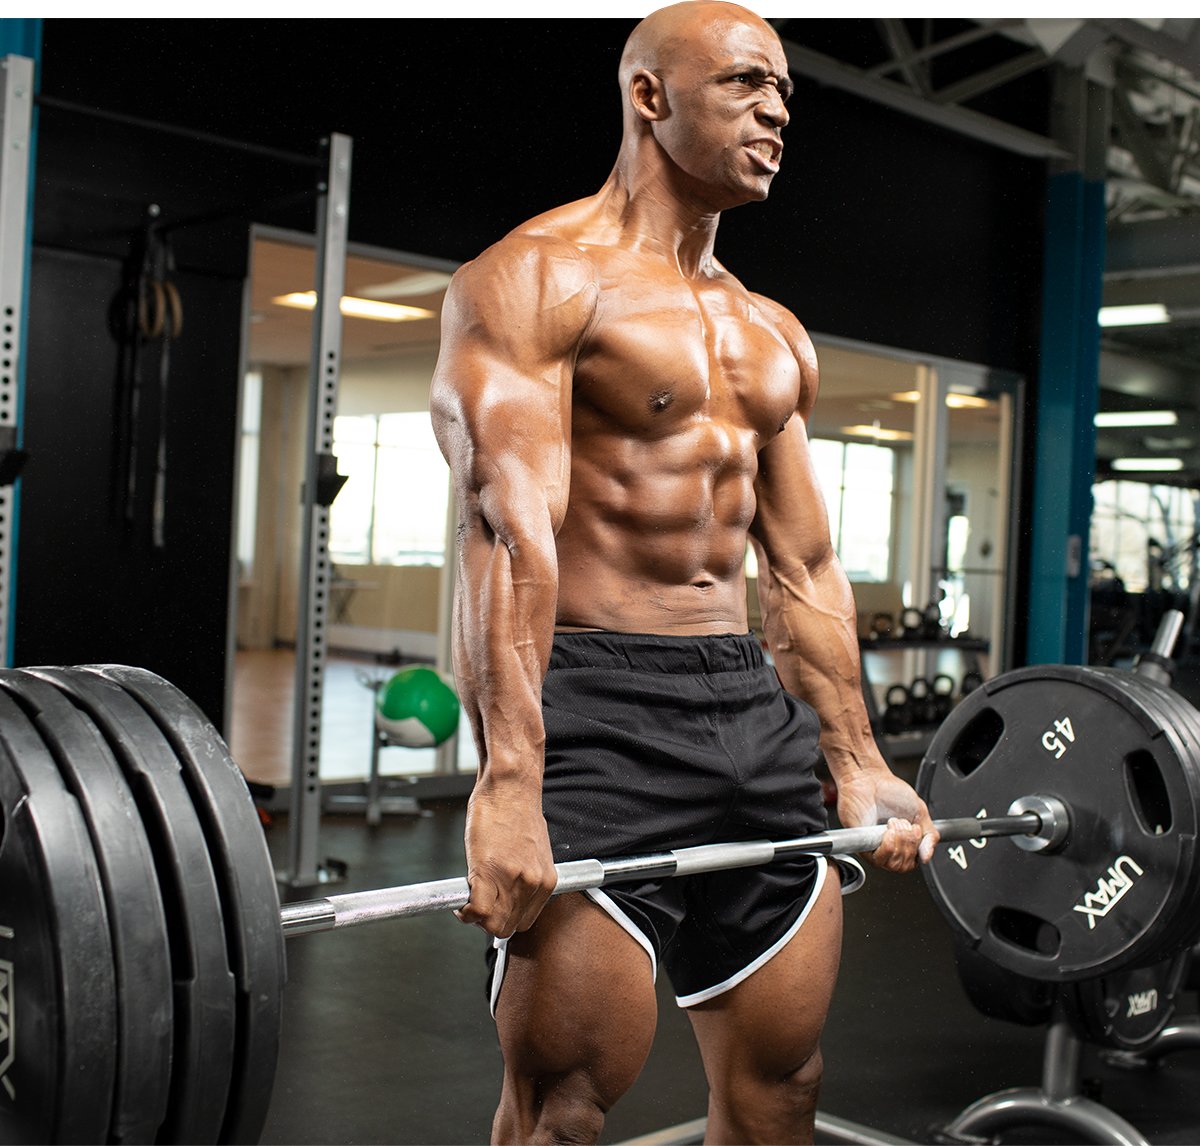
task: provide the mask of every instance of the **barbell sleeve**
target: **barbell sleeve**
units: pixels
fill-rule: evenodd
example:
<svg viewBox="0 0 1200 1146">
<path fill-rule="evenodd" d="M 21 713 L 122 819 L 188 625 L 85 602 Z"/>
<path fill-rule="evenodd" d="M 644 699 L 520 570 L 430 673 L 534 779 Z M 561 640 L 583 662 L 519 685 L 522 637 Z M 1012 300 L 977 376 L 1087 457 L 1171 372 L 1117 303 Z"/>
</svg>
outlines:
<svg viewBox="0 0 1200 1146">
<path fill-rule="evenodd" d="M 886 824 L 867 827 L 838 829 L 785 841 L 750 841 L 700 845 L 657 854 L 601 860 L 591 859 L 555 864 L 558 878 L 553 894 L 586 890 L 616 883 L 764 865 L 784 857 L 802 854 L 838 855 L 872 852 L 882 844 Z M 391 918 L 401 918 L 459 909 L 470 900 L 468 880 L 461 877 L 388 888 L 337 894 L 318 899 L 285 904 L 279 909 L 284 936 L 331 930 Z M 934 821 L 943 840 L 968 840 L 999 836 L 1037 835 L 1047 827 L 1041 814 L 1029 813 L 981 818 L 962 818 Z"/>
</svg>

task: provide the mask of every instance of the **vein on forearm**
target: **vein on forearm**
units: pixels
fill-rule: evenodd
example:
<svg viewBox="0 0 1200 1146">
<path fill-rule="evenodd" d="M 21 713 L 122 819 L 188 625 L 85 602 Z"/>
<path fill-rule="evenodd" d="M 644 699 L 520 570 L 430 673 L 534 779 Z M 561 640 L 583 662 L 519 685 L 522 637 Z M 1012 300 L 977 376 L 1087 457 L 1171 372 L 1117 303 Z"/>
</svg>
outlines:
<svg viewBox="0 0 1200 1146">
<path fill-rule="evenodd" d="M 781 679 L 787 689 L 811 704 L 821 719 L 821 745 L 832 768 L 862 764 L 872 736 L 861 692 L 861 675 L 852 592 L 832 548 L 819 559 L 784 570 L 760 566 L 760 590 L 765 631 Z"/>
</svg>

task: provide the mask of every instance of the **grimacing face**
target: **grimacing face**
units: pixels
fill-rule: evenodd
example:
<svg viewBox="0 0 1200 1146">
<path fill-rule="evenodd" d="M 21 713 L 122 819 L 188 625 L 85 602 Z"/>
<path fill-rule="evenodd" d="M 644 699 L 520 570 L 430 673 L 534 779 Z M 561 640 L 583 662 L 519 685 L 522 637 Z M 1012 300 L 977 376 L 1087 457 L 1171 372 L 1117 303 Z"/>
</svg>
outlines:
<svg viewBox="0 0 1200 1146">
<path fill-rule="evenodd" d="M 687 47 L 662 74 L 669 114 L 654 124 L 654 134 L 702 203 L 716 210 L 767 197 L 782 151 L 780 132 L 790 119 L 784 104 L 792 89 L 786 58 L 777 36 L 767 24 L 722 16 L 696 31 Z"/>
</svg>

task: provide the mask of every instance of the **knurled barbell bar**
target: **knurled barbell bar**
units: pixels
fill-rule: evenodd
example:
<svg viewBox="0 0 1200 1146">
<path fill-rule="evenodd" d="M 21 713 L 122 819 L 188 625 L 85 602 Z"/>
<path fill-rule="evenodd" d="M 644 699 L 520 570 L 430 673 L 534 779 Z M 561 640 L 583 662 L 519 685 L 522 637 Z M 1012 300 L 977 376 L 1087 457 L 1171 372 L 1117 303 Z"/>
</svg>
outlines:
<svg viewBox="0 0 1200 1146">
<path fill-rule="evenodd" d="M 144 669 L 108 667 L 0 671 L 0 1138 L 6 1141 L 139 1140 L 151 1132 L 158 1141 L 253 1141 L 265 1120 L 277 1055 L 286 935 L 450 909 L 468 898 L 463 879 L 341 895 L 280 907 L 272 864 L 244 781 L 216 730 L 184 695 Z M 1058 981 L 1086 979 L 1166 958 L 1194 933 L 1200 894 L 1195 853 L 1200 802 L 1200 714 L 1156 681 L 1107 671 L 1043 666 L 997 677 L 964 699 L 939 730 L 921 766 L 917 786 L 940 814 L 944 841 L 925 870 L 934 899 L 967 946 L 1022 975 Z M 652 875 L 665 876 L 768 863 L 802 852 L 831 855 L 874 850 L 884 827 L 832 831 L 792 841 L 718 844 L 629 859 L 576 861 L 560 866 L 559 892 Z M 1009 835 L 1022 847 L 995 846 L 995 835 Z"/>
<path fill-rule="evenodd" d="M 844 828 L 783 841 L 743 841 L 694 846 L 645 856 L 559 862 L 555 866 L 557 881 L 553 895 L 657 877 L 666 878 L 767 864 L 802 854 L 831 856 L 870 852 L 880 847 L 887 825 Z M 324 898 L 286 904 L 280 910 L 284 936 L 336 929 L 389 918 L 400 918 L 460 908 L 468 902 L 471 893 L 466 878 L 454 878 L 389 888 L 332 895 Z M 1069 834 L 1069 812 L 1065 805 L 1054 797 L 1030 796 L 1014 814 L 985 818 L 963 818 L 934 821 L 944 841 L 962 841 L 1005 836 L 1021 838 L 1037 850 L 1059 847 Z"/>
</svg>

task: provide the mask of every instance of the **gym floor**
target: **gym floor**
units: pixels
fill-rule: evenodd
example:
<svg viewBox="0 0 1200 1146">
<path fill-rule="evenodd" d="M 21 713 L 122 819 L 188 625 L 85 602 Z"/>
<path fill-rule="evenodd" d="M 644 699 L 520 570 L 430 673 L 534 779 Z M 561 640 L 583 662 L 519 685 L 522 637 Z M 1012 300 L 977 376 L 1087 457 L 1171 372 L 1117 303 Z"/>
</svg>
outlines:
<svg viewBox="0 0 1200 1146">
<path fill-rule="evenodd" d="M 283 1040 L 274 1098 L 263 1139 L 265 1143 L 485 1143 L 499 1089 L 501 1059 L 484 995 L 483 934 L 440 915 L 298 938 L 288 943 L 289 983 L 285 998 Z M 1044 1032 L 984 1017 L 975 1011 L 958 984 L 949 932 L 920 878 L 872 873 L 864 890 L 846 899 L 846 932 L 841 977 L 824 1039 L 826 1074 L 820 1106 L 824 1111 L 915 1142 L 925 1142 L 970 1102 L 997 1089 L 1039 1084 Z M 440 878 L 462 870 L 463 806 L 432 804 L 421 817 L 393 816 L 373 830 L 358 815 L 328 816 L 323 820 L 320 854 L 346 862 L 349 875 L 338 891 Z M 703 1073 L 686 1018 L 675 1006 L 662 976 L 658 1034 L 642 1077 L 609 1115 L 602 1142 L 621 1142 L 703 1117 L 707 1098 Z M 1095 1050 L 1085 1047 L 1081 1074 L 1095 1095 L 1156 1143 L 1200 1142 L 1200 1054 L 1175 1054 L 1156 1070 L 1129 1072 L 1105 1064 Z M 1006 1142 L 1076 1142 L 1060 1132 L 1032 1129 L 1006 1136 Z M 1180 673 L 1179 688 L 1195 703 L 1200 700 L 1200 663 Z M 286 818 L 278 818 L 267 837 L 279 867 L 286 849 Z M 1196 998 L 1187 994 L 1180 1011 L 1195 1012 Z"/>
</svg>

